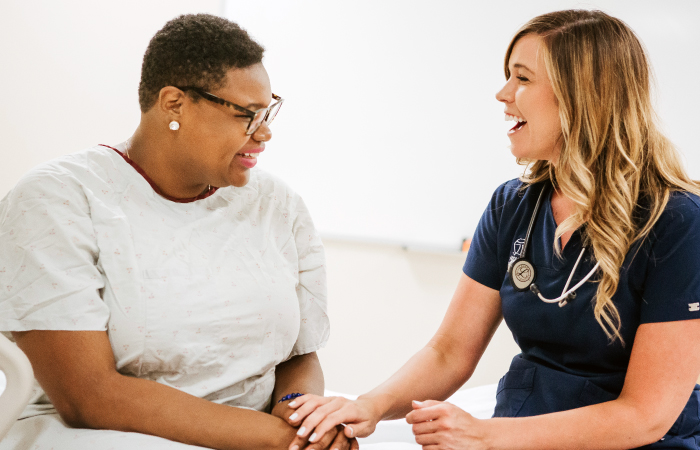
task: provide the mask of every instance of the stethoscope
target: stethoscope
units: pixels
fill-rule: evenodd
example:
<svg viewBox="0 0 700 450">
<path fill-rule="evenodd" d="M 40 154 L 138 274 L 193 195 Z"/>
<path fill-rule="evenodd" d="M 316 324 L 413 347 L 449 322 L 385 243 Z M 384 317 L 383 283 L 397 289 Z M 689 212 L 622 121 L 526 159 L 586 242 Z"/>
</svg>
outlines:
<svg viewBox="0 0 700 450">
<path fill-rule="evenodd" d="M 525 257 L 528 244 L 533 226 L 540 208 L 542 198 L 547 190 L 548 184 L 545 184 L 540 193 L 531 218 L 523 245 L 517 259 L 508 265 L 508 273 L 511 284 L 516 291 L 521 292 L 529 290 L 538 296 L 544 303 L 558 303 L 560 307 L 565 306 L 568 302 L 576 297 L 576 290 L 579 288 L 595 273 L 599 266 L 599 262 L 597 262 L 591 271 L 576 285 L 569 289 L 570 283 L 582 257 L 586 251 L 586 247 L 583 248 L 568 278 L 561 295 L 554 299 L 548 299 L 543 296 L 535 283 L 536 275 L 536 271 L 534 265 L 529 261 Z"/>
</svg>

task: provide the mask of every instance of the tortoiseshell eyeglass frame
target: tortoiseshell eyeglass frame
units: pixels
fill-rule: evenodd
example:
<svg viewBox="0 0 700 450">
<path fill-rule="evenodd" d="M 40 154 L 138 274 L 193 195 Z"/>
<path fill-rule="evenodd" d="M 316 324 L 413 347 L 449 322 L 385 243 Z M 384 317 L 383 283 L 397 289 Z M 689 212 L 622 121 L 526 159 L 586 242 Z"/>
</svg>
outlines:
<svg viewBox="0 0 700 450">
<path fill-rule="evenodd" d="M 192 86 L 186 86 L 182 87 L 174 86 L 183 91 L 192 91 L 205 99 L 235 110 L 248 116 L 250 120 L 246 131 L 246 135 L 250 135 L 254 133 L 264 121 L 269 125 L 274 119 L 285 99 L 273 93 L 272 98 L 276 101 L 269 106 L 253 111 L 231 102 L 214 95 L 200 88 Z M 253 124 L 254 122 L 257 122 L 254 127 Z M 259 119 L 262 115 L 262 120 Z"/>
</svg>

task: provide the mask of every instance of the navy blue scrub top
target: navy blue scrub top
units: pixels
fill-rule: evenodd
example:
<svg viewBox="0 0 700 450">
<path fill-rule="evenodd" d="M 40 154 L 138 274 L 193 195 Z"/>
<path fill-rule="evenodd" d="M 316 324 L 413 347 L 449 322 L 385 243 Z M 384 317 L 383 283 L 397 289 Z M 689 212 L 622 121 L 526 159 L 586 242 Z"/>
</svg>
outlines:
<svg viewBox="0 0 700 450">
<path fill-rule="evenodd" d="M 500 292 L 504 319 L 522 352 L 514 358 L 509 371 L 499 382 L 495 417 L 529 416 L 572 409 L 615 399 L 621 392 L 637 328 L 640 324 L 700 318 L 700 197 L 682 192 L 673 192 L 667 206 L 647 238 L 630 249 L 621 268 L 619 285 L 613 299 L 621 318 L 621 333 L 626 345 L 617 340 L 612 343 L 594 317 L 592 300 L 597 290 L 596 275 L 576 291 L 576 298 L 563 307 L 543 302 L 531 291 L 518 292 L 511 286 L 507 271 L 509 261 L 519 255 L 543 182 L 524 188 L 520 180 L 512 180 L 499 186 L 482 216 L 474 235 L 463 270 L 466 275 L 478 282 Z M 574 232 L 558 258 L 553 247 L 556 225 L 550 204 L 552 188 L 543 199 L 533 228 L 525 257 L 535 266 L 537 277 L 535 282 L 545 298 L 559 298 L 582 248 L 582 228 Z M 663 440 L 643 448 L 700 448 L 700 385 L 696 387 L 684 411 Z M 579 282 L 595 265 L 591 252 L 587 250 L 574 274 L 570 287 Z"/>
</svg>

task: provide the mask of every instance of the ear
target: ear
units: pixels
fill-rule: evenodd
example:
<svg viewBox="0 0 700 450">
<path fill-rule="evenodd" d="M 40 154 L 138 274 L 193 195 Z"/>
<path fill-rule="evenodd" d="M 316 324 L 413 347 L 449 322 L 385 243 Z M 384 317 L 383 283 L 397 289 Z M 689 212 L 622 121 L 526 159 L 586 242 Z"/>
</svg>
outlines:
<svg viewBox="0 0 700 450">
<path fill-rule="evenodd" d="M 182 108 L 184 103 L 186 94 L 178 88 L 171 86 L 166 86 L 160 90 L 156 106 L 165 114 L 169 117 L 170 120 L 178 120 L 182 112 Z"/>
</svg>

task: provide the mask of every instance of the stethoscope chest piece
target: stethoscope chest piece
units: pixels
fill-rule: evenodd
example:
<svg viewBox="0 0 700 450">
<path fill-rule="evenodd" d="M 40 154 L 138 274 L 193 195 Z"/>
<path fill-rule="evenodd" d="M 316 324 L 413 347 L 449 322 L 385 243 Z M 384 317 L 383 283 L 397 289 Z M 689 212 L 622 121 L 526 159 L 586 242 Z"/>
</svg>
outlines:
<svg viewBox="0 0 700 450">
<path fill-rule="evenodd" d="M 521 292 L 529 290 L 535 294 L 541 300 L 546 303 L 558 303 L 561 308 L 576 296 L 576 290 L 580 288 L 596 271 L 599 267 L 599 262 L 597 262 L 591 271 L 573 287 L 569 288 L 571 282 L 578 266 L 587 248 L 583 247 L 572 269 L 561 295 L 554 299 L 548 299 L 543 296 L 538 287 L 534 284 L 536 277 L 536 271 L 534 265 L 526 259 L 526 253 L 534 223 L 544 194 L 547 189 L 547 185 L 544 185 L 539 195 L 529 223 L 526 235 L 517 259 L 508 265 L 507 271 L 511 284 L 515 290 Z"/>
<path fill-rule="evenodd" d="M 515 290 L 520 292 L 528 290 L 536 278 L 536 271 L 534 265 L 526 259 L 521 257 L 515 260 L 510 267 L 510 278 L 511 284 Z"/>
</svg>

